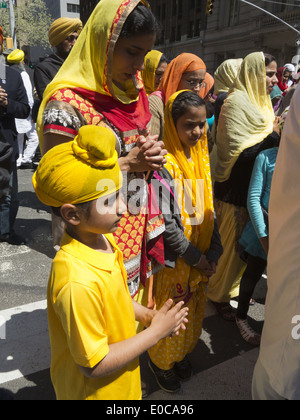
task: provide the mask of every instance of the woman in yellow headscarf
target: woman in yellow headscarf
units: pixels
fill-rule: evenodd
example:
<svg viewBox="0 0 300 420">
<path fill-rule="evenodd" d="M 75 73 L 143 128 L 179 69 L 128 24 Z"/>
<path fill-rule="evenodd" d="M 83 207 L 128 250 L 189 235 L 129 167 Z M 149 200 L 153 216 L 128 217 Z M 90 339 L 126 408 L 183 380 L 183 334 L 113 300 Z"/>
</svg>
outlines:
<svg viewBox="0 0 300 420">
<path fill-rule="evenodd" d="M 215 83 L 214 88 L 214 92 L 216 96 L 222 93 L 228 93 L 229 90 L 234 83 L 239 71 L 241 65 L 244 59 L 228 59 L 223 62 L 217 69 L 214 74 L 214 81 Z"/>
<path fill-rule="evenodd" d="M 273 88 L 277 81 L 276 75 L 277 65 L 274 57 L 260 52 L 249 54 L 244 60 L 234 84 L 230 90 L 222 108 L 219 120 L 216 140 L 217 150 L 217 158 L 214 177 L 216 181 L 214 186 L 215 208 L 224 251 L 216 273 L 210 280 L 208 290 L 208 296 L 214 303 L 220 315 L 225 319 L 235 321 L 235 315 L 229 302 L 231 298 L 238 296 L 239 292 L 239 283 L 245 264 L 240 258 L 238 250 L 238 242 L 248 219 L 247 206 L 247 198 L 249 185 L 255 160 L 260 151 L 278 146 L 280 129 L 274 114 L 270 97 Z"/>
<path fill-rule="evenodd" d="M 144 184 L 139 193 L 133 190 L 130 198 L 127 190 L 126 194 L 131 206 L 122 219 L 119 228 L 114 235 L 118 246 L 122 250 L 127 271 L 129 288 L 132 296 L 137 296 L 140 290 L 141 270 L 146 271 L 144 267 L 146 258 L 144 247 L 145 241 L 146 213 L 145 208 L 147 200 L 148 187 L 145 181 L 145 172 L 160 169 L 164 162 L 163 142 L 156 143 L 155 138 L 147 137 L 151 116 L 149 111 L 147 95 L 144 90 L 140 72 L 143 68 L 145 55 L 151 50 L 155 41 L 158 25 L 146 1 L 142 0 L 101 0 L 96 7 L 69 56 L 52 82 L 46 89 L 38 118 L 38 126 L 41 149 L 44 153 L 55 145 L 72 140 L 83 125 L 102 125 L 112 130 L 115 136 L 121 171 L 127 172 L 127 183 L 133 187 Z M 151 225 L 152 231 L 157 227 L 162 228 L 163 222 L 162 218 L 157 218 L 156 224 Z"/>
<path fill-rule="evenodd" d="M 149 351 L 150 359 L 150 366 L 161 388 L 171 392 L 177 391 L 180 386 L 180 380 L 187 380 L 191 375 L 191 368 L 186 355 L 193 351 L 200 336 L 205 313 L 206 299 L 206 288 L 209 276 L 214 272 L 222 251 L 216 224 L 214 222 L 214 213 L 208 148 L 206 130 L 206 109 L 204 100 L 195 92 L 187 91 L 182 91 L 172 95 L 167 104 L 165 112 L 165 122 L 164 141 L 169 152 L 164 170 L 154 175 L 158 182 L 156 191 L 162 190 L 163 202 L 161 203 L 166 225 L 164 236 L 166 263 L 166 267 L 154 277 L 154 296 L 158 310 L 162 305 L 166 298 L 172 298 L 175 302 L 183 300 L 189 309 L 189 321 L 185 331 L 180 331 L 179 335 L 171 340 L 167 339 L 161 341 Z"/>
<path fill-rule="evenodd" d="M 214 119 L 214 123 L 211 131 L 213 148 L 210 154 L 211 167 L 212 171 L 212 179 L 214 183 L 214 176 L 216 160 L 216 146 L 215 148 L 217 128 L 220 114 L 222 107 L 230 89 L 233 85 L 235 81 L 242 63 L 243 59 L 227 59 L 219 66 L 214 74 L 214 93 L 217 97 L 214 106 L 215 110 Z"/>
<path fill-rule="evenodd" d="M 147 95 L 149 95 L 158 89 L 159 84 L 163 76 L 167 66 L 168 60 L 162 52 L 156 50 L 152 50 L 145 56 L 144 65 L 144 69 L 142 72 L 142 76 L 145 88 Z"/>
</svg>

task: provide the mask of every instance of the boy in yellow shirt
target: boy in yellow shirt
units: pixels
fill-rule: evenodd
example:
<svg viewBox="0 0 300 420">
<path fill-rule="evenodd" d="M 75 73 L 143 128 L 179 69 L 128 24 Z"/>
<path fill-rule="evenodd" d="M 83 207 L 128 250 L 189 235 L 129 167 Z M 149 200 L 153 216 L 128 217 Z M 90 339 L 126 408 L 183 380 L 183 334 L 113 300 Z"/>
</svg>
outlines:
<svg viewBox="0 0 300 420">
<path fill-rule="evenodd" d="M 127 210 L 120 192 L 122 178 L 115 149 L 115 138 L 111 131 L 103 127 L 91 126 L 83 126 L 74 141 L 54 147 L 42 159 L 33 179 L 34 188 L 40 200 L 60 214 L 66 223 L 66 231 L 61 243 L 61 248 L 54 259 L 48 285 L 48 316 L 51 347 L 51 376 L 57 399 L 80 400 L 88 399 L 109 400 L 141 399 L 141 384 L 138 357 L 163 338 L 178 333 L 187 321 L 187 311 L 182 302 L 174 306 L 170 299 L 158 313 L 143 307 L 131 299 L 127 285 L 127 278 L 122 256 L 113 239 L 112 233 L 116 230 L 122 214 Z M 136 335 L 135 320 L 142 322 L 148 328 Z"/>
</svg>

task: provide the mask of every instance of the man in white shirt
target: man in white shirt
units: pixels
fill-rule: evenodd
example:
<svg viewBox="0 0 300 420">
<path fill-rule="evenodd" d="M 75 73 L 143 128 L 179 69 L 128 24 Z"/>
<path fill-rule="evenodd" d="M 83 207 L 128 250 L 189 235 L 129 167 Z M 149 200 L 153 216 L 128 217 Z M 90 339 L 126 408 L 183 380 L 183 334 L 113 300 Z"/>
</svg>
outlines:
<svg viewBox="0 0 300 420">
<path fill-rule="evenodd" d="M 299 181 L 300 175 L 300 88 L 298 87 L 294 95 L 285 124 L 274 174 L 271 192 L 269 213 L 270 221 L 270 243 L 268 259 L 268 290 L 265 311 L 265 321 L 263 331 L 259 358 L 255 368 L 252 387 L 252 395 L 254 400 L 300 400 L 300 394 L 300 185 Z"/>
<path fill-rule="evenodd" d="M 31 112 L 27 119 L 15 119 L 16 127 L 18 134 L 19 157 L 17 161 L 17 167 L 32 167 L 33 159 L 39 145 L 39 141 L 36 129 L 36 125 L 32 118 Z M 24 59 L 24 51 L 15 48 L 7 57 L 7 63 L 20 73 L 26 90 L 29 105 L 32 110 L 34 104 L 33 89 L 29 74 L 27 73 L 23 63 Z M 24 147 L 25 134 L 27 138 L 26 148 Z"/>
</svg>

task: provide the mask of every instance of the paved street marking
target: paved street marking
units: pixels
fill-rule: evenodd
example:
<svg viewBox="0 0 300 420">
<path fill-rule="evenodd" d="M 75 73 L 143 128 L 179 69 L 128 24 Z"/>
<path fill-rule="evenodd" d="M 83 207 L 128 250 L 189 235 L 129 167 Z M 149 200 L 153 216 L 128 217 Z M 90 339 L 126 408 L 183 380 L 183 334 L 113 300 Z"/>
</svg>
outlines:
<svg viewBox="0 0 300 420">
<path fill-rule="evenodd" d="M 21 254 L 26 254 L 31 252 L 31 250 L 29 247 L 25 246 L 21 246 L 17 247 L 13 246 L 9 246 L 8 244 L 4 243 L 0 243 L 0 259 L 3 258 L 7 259 L 6 258 L 14 256 Z"/>
<path fill-rule="evenodd" d="M 22 377 L 34 373 L 44 370 L 50 367 L 50 346 L 48 334 L 47 311 L 47 300 L 42 301 L 1 311 L 0 312 L 0 384 L 2 384 Z"/>
<path fill-rule="evenodd" d="M 0 340 L 2 340 L 6 339 L 6 319 L 2 316 L 0 316 Z"/>
</svg>

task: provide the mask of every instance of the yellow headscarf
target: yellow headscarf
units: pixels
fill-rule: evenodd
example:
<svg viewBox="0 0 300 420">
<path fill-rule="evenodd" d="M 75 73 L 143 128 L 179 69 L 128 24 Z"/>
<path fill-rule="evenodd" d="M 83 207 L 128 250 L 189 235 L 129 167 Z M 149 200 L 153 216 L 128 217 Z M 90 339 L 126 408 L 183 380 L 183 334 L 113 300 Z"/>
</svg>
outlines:
<svg viewBox="0 0 300 420">
<path fill-rule="evenodd" d="M 234 83 L 239 71 L 241 65 L 244 59 L 227 59 L 219 66 L 214 74 L 214 93 L 217 97 L 221 92 L 228 92 Z"/>
<path fill-rule="evenodd" d="M 24 51 L 17 49 L 16 49 L 10 53 L 7 57 L 7 61 L 11 64 L 19 64 L 19 63 L 23 62 L 25 54 L 24 55 Z"/>
<path fill-rule="evenodd" d="M 144 63 L 144 67 L 145 67 L 142 73 L 142 76 L 145 88 L 147 95 L 149 95 L 155 91 L 155 73 L 160 62 L 161 58 L 163 54 L 162 52 L 155 50 L 151 50 L 145 57 Z"/>
<path fill-rule="evenodd" d="M 49 41 L 52 46 L 55 47 L 64 41 L 69 36 L 75 32 L 79 35 L 82 30 L 83 26 L 81 20 L 77 18 L 73 18 L 61 17 L 53 22 L 50 27 L 48 37 L 49 35 Z"/>
<path fill-rule="evenodd" d="M 184 91 L 179 91 L 171 96 L 165 108 L 165 118 L 164 135 L 163 139 L 168 153 L 167 160 L 169 155 L 174 159 L 179 168 L 183 172 L 184 180 L 193 180 L 193 191 L 184 191 L 192 197 L 193 207 L 196 208 L 195 186 L 197 180 L 202 180 L 204 187 L 204 203 L 202 203 L 203 209 L 197 208 L 195 217 L 203 223 L 193 226 L 197 233 L 195 236 L 196 240 L 195 244 L 203 253 L 207 252 L 210 246 L 214 225 L 214 211 L 212 190 L 210 170 L 208 145 L 207 142 L 207 136 L 206 132 L 199 141 L 196 146 L 191 149 L 191 156 L 194 166 L 187 160 L 182 144 L 177 133 L 172 114 L 173 105 L 176 98 Z"/>
<path fill-rule="evenodd" d="M 65 203 L 76 204 L 91 201 L 103 196 L 111 194 L 119 190 L 122 185 L 122 176 L 118 162 L 118 157 L 115 147 L 115 138 L 111 130 L 103 127 L 88 125 L 81 128 L 78 135 L 73 141 L 56 146 L 44 155 L 33 177 L 33 186 L 40 201 L 49 206 L 56 207 L 60 207 Z"/>
<path fill-rule="evenodd" d="M 275 117 L 270 97 L 267 93 L 266 88 L 266 72 L 264 55 L 261 51 L 249 55 L 245 58 L 241 66 L 238 76 L 225 101 L 220 114 L 216 139 L 217 147 L 217 159 L 214 177 L 216 181 L 223 182 L 229 179 L 233 167 L 239 156 L 244 150 L 257 144 L 264 140 L 273 130 L 273 125 Z"/>
<path fill-rule="evenodd" d="M 37 128 L 41 149 L 43 145 L 43 124 L 42 119 L 44 111 L 48 101 L 54 93 L 61 89 L 70 88 L 81 88 L 116 98 L 123 103 L 128 103 L 138 100 L 139 96 L 133 81 L 128 81 L 128 88 L 126 92 L 121 91 L 113 84 L 112 77 L 113 54 L 115 46 L 123 26 L 130 13 L 141 3 L 150 8 L 149 4 L 144 0 L 101 0 L 97 5 L 85 26 L 79 38 L 67 59 L 52 82 L 47 87 L 44 93 L 43 100 L 40 107 L 37 122 Z M 142 80 L 139 87 L 143 87 Z M 136 80 L 137 85 L 140 80 Z"/>
</svg>

